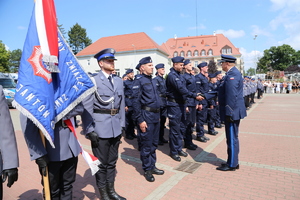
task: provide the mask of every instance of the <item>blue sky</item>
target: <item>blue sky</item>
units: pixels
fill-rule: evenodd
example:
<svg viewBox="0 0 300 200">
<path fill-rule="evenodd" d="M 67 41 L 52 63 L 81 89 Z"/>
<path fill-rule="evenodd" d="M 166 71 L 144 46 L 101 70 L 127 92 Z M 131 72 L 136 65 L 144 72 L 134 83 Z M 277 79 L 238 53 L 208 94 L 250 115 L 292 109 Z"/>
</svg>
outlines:
<svg viewBox="0 0 300 200">
<path fill-rule="evenodd" d="M 140 32 L 144 32 L 160 45 L 174 36 L 181 37 L 200 35 L 211 35 L 215 31 L 218 33 L 222 33 L 229 38 L 234 45 L 239 48 L 244 58 L 246 69 L 254 66 L 255 58 L 263 55 L 263 51 L 273 46 L 278 46 L 284 44 L 290 44 L 295 50 L 300 50 L 300 0 L 294 0 L 189 0 L 117 0 L 113 1 L 91 0 L 55 0 L 58 23 L 63 25 L 66 32 L 77 23 L 86 29 L 88 37 L 94 42 L 102 37 Z M 23 45 L 26 37 L 27 29 L 33 8 L 34 0 L 0 0 L 0 39 L 10 50 L 23 49 Z M 255 34 L 258 37 L 254 40 Z"/>
</svg>

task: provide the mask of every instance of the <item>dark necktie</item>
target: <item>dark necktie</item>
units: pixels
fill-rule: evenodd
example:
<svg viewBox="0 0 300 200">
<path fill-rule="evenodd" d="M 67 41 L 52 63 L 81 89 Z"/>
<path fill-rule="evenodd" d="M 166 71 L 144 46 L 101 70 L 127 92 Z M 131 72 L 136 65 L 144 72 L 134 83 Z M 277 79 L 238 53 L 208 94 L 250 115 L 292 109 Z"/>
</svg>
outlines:
<svg viewBox="0 0 300 200">
<path fill-rule="evenodd" d="M 112 77 L 110 75 L 108 78 L 110 83 L 112 87 L 113 89 L 114 87 L 112 81 Z"/>
</svg>

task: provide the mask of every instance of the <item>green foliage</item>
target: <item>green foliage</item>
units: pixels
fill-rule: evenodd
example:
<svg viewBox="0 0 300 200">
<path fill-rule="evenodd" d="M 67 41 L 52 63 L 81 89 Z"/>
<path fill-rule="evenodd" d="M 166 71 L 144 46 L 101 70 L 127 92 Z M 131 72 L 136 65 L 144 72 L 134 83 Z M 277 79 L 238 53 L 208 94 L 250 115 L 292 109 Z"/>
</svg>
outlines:
<svg viewBox="0 0 300 200">
<path fill-rule="evenodd" d="M 57 25 L 63 37 L 66 38 L 65 36 L 66 32 L 61 23 L 61 25 L 57 24 L 59 25 Z"/>
<path fill-rule="evenodd" d="M 0 72 L 9 72 L 9 62 L 10 52 L 6 50 L 4 42 L 3 44 L 1 40 L 0 41 Z"/>
<path fill-rule="evenodd" d="M 18 72 L 19 67 L 20 65 L 22 53 L 22 50 L 20 49 L 16 49 L 18 50 L 14 50 L 10 53 L 9 64 L 10 72 Z"/>
<path fill-rule="evenodd" d="M 214 60 L 210 60 L 208 66 L 208 73 L 211 74 L 215 73 L 219 70 L 218 69 L 215 61 L 214 63 Z"/>
<path fill-rule="evenodd" d="M 87 37 L 86 29 L 82 28 L 77 22 L 68 32 L 69 40 L 69 44 L 74 54 L 76 54 L 83 49 L 91 44 L 92 44 L 92 40 Z"/>
<path fill-rule="evenodd" d="M 257 73 L 255 73 L 255 68 L 249 68 L 246 73 L 247 76 L 253 76 Z"/>
<path fill-rule="evenodd" d="M 293 65 L 297 65 L 300 64 L 300 51 L 296 51 L 289 45 L 283 44 L 285 45 L 279 46 L 278 47 L 272 46 L 271 48 L 264 51 L 264 56 L 261 58 L 259 60 L 257 69 L 261 72 L 264 72 L 276 70 L 282 71 L 286 70 L 289 66 Z"/>
</svg>

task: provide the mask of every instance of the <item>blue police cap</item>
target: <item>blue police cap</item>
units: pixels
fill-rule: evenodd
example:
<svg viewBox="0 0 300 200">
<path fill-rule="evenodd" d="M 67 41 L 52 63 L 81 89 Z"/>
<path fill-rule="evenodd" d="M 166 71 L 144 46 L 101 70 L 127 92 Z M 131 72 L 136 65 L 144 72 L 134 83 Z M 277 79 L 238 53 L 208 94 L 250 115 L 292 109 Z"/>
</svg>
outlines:
<svg viewBox="0 0 300 200">
<path fill-rule="evenodd" d="M 207 62 L 203 62 L 199 64 L 198 63 L 197 67 L 200 68 L 207 66 Z"/>
<path fill-rule="evenodd" d="M 121 77 L 123 78 L 128 74 L 125 74 Z"/>
<path fill-rule="evenodd" d="M 224 62 L 235 63 L 236 59 L 235 57 L 228 55 L 221 54 L 221 61 L 219 62 Z"/>
<path fill-rule="evenodd" d="M 184 65 L 186 65 L 192 62 L 188 59 L 187 58 L 184 62 Z"/>
<path fill-rule="evenodd" d="M 184 63 L 184 58 L 179 56 L 175 57 L 174 57 L 171 59 L 173 63 Z"/>
<path fill-rule="evenodd" d="M 95 57 L 99 62 L 102 59 L 111 59 L 118 60 L 116 59 L 115 59 L 114 55 L 116 52 L 115 50 L 111 48 L 106 48 L 108 49 L 104 49 L 99 52 L 98 53 L 94 55 L 94 59 Z"/>
<path fill-rule="evenodd" d="M 139 70 L 141 65 L 139 64 L 137 64 L 136 69 Z"/>
<path fill-rule="evenodd" d="M 216 74 L 216 76 L 222 73 L 222 71 L 217 71 Z"/>
<path fill-rule="evenodd" d="M 150 56 L 146 57 L 145 57 L 140 60 L 139 63 L 141 65 L 149 63 L 152 63 L 152 60 Z"/>
<path fill-rule="evenodd" d="M 161 64 L 158 64 L 154 67 L 157 69 L 164 68 L 164 64 L 160 63 Z"/>
<path fill-rule="evenodd" d="M 133 69 L 128 69 L 126 72 L 126 74 L 132 73 L 133 71 Z"/>
<path fill-rule="evenodd" d="M 217 72 L 215 73 L 209 74 L 208 77 L 211 78 L 215 78 L 217 76 Z"/>
</svg>

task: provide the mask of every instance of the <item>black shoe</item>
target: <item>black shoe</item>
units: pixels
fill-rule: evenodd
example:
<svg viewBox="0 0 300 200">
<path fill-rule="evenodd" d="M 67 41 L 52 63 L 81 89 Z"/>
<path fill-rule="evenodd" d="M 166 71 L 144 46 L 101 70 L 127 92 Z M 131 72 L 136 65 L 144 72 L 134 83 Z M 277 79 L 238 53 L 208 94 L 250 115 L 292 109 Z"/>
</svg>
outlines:
<svg viewBox="0 0 300 200">
<path fill-rule="evenodd" d="M 221 166 L 229 165 L 227 163 L 222 163 Z M 234 168 L 239 169 L 239 164 Z"/>
<path fill-rule="evenodd" d="M 134 139 L 135 138 L 130 135 L 126 135 L 125 138 L 131 140 L 132 140 Z"/>
<path fill-rule="evenodd" d="M 218 134 L 218 132 L 216 131 L 208 131 L 210 132 L 206 133 L 214 136 Z"/>
<path fill-rule="evenodd" d="M 158 141 L 158 145 L 163 145 L 165 144 L 161 141 Z"/>
<path fill-rule="evenodd" d="M 164 143 L 168 143 L 168 140 L 167 140 L 163 138 L 159 141 L 162 141 Z"/>
<path fill-rule="evenodd" d="M 137 138 L 137 135 L 133 133 L 132 136 L 133 138 Z"/>
<path fill-rule="evenodd" d="M 198 146 L 196 144 L 192 143 L 190 144 L 196 148 L 198 148 Z"/>
<path fill-rule="evenodd" d="M 180 156 L 178 154 L 172 155 L 171 153 L 170 157 L 174 160 L 180 162 L 181 160 Z"/>
<path fill-rule="evenodd" d="M 235 167 L 229 167 L 228 164 L 222 164 L 221 166 L 216 168 L 217 170 L 224 171 L 236 171 L 234 170 L 239 169 L 239 165 L 238 165 Z"/>
<path fill-rule="evenodd" d="M 155 180 L 154 176 L 152 175 L 152 171 L 150 170 L 146 171 L 145 170 L 144 176 L 146 180 L 150 182 L 154 182 Z"/>
<path fill-rule="evenodd" d="M 185 145 L 184 148 L 186 148 L 190 150 L 196 150 L 197 148 L 198 147 L 191 144 L 189 145 Z"/>
<path fill-rule="evenodd" d="M 101 199 L 106 200 L 110 200 L 110 196 L 109 198 L 107 191 L 106 186 L 102 188 L 99 188 L 100 198 Z"/>
<path fill-rule="evenodd" d="M 187 157 L 188 155 L 189 154 L 183 151 L 179 151 L 178 154 L 180 156 Z"/>
<path fill-rule="evenodd" d="M 155 167 L 156 168 L 152 169 L 152 174 L 161 175 L 165 174 L 164 173 L 164 171 L 162 170 L 160 170 Z"/>
<path fill-rule="evenodd" d="M 197 135 L 196 140 L 198 141 L 206 143 L 207 141 L 203 136 L 199 137 Z"/>
<path fill-rule="evenodd" d="M 123 197 L 116 193 L 115 189 L 114 188 L 114 183 L 112 182 L 113 183 L 109 183 L 105 186 L 107 186 L 107 193 L 110 199 L 119 200 L 125 200 L 127 199 Z"/>
<path fill-rule="evenodd" d="M 215 125 L 216 128 L 220 128 L 224 127 L 224 126 L 220 124 L 221 125 Z"/>
<path fill-rule="evenodd" d="M 203 136 L 205 140 L 206 139 L 208 141 L 211 139 L 205 136 Z"/>
</svg>

